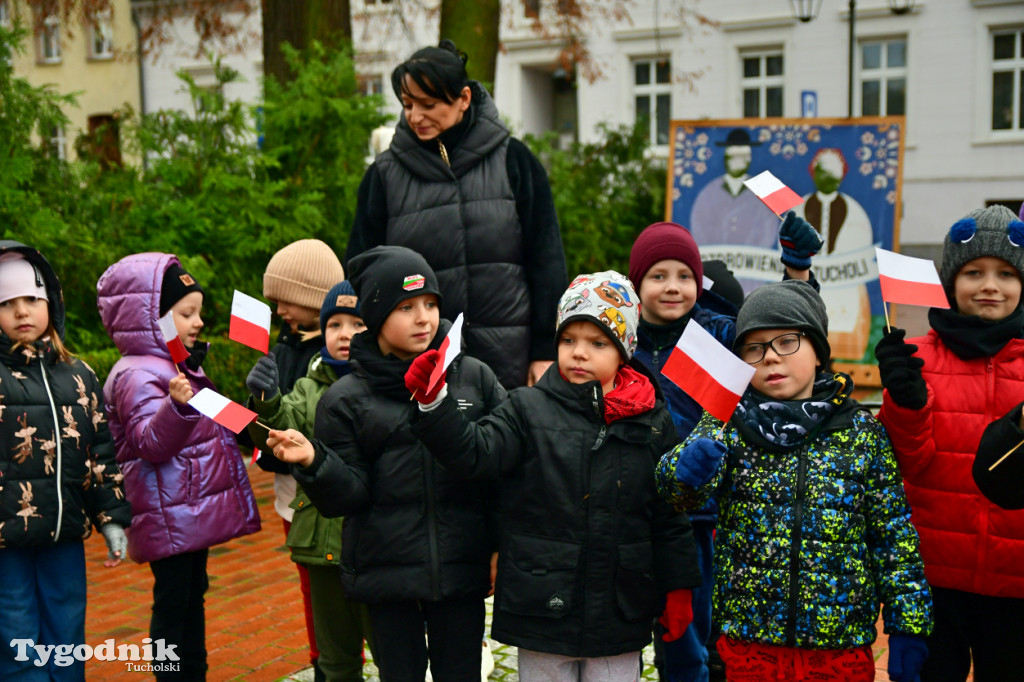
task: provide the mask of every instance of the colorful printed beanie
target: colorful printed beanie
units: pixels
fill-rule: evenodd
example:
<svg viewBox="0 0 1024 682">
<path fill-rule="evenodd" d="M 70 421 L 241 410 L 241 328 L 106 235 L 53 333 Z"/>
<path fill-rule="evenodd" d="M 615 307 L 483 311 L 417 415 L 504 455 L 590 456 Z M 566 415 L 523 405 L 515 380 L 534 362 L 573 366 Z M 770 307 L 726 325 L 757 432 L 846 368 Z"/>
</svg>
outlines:
<svg viewBox="0 0 1024 682">
<path fill-rule="evenodd" d="M 605 271 L 596 273 L 580 275 L 574 279 L 558 303 L 556 327 L 556 343 L 564 327 L 571 322 L 581 320 L 593 322 L 602 328 L 616 345 L 625 362 L 631 358 L 636 348 L 636 334 L 639 322 L 640 301 L 630 281 L 620 273 L 613 271 Z"/>
</svg>

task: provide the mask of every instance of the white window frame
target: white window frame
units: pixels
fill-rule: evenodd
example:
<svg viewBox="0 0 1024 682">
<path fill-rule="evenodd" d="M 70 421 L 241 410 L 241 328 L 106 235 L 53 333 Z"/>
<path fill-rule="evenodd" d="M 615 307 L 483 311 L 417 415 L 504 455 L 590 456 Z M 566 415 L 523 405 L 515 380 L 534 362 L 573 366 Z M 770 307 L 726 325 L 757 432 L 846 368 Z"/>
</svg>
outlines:
<svg viewBox="0 0 1024 682">
<path fill-rule="evenodd" d="M 56 151 L 57 158 L 63 160 L 67 160 L 67 143 L 65 130 L 62 125 L 55 124 L 48 137 L 47 142 L 50 148 Z"/>
<path fill-rule="evenodd" d="M 904 82 L 904 111 L 903 115 L 908 115 L 909 89 L 909 76 L 908 72 L 909 54 L 909 44 L 906 36 L 894 36 L 882 38 L 867 38 L 858 41 L 856 58 L 855 105 L 855 110 L 862 116 L 888 116 L 888 94 L 887 85 L 889 80 L 902 78 Z M 879 96 L 879 113 L 865 114 L 863 107 L 863 84 L 869 80 L 879 82 L 880 91 Z M 864 67 L 864 48 L 873 45 L 881 45 L 881 59 L 879 67 L 868 69 Z M 891 67 L 887 65 L 889 45 L 902 42 L 904 51 L 904 65 L 900 67 Z"/>
<path fill-rule="evenodd" d="M 648 137 L 649 144 L 653 150 L 666 150 L 668 146 L 671 126 L 665 130 L 665 143 L 658 143 L 658 117 L 657 98 L 662 95 L 667 95 L 669 99 L 668 106 L 668 121 L 672 120 L 672 61 L 669 55 L 649 57 L 634 57 L 630 59 L 631 79 L 631 100 L 633 111 L 633 123 L 637 122 L 638 113 L 636 109 L 636 98 L 642 96 L 649 97 L 650 105 Z M 636 80 L 636 65 L 647 63 L 650 70 L 650 82 L 645 85 L 637 85 Z M 657 83 L 657 70 L 659 62 L 667 62 L 669 75 L 667 83 Z"/>
<path fill-rule="evenodd" d="M 740 97 L 740 109 L 742 117 L 748 117 L 745 107 L 745 94 L 747 90 L 756 89 L 759 94 L 758 111 L 757 118 L 767 118 L 767 89 L 777 87 L 781 89 L 780 98 L 782 109 L 776 116 L 785 116 L 785 83 L 786 63 L 784 50 L 780 47 L 766 49 L 741 51 L 739 55 Z M 767 76 L 767 60 L 771 57 L 779 57 L 782 61 L 782 73 L 778 75 Z M 744 62 L 748 59 L 759 59 L 759 75 L 755 77 L 747 77 L 744 73 Z"/>
<path fill-rule="evenodd" d="M 992 135 L 1023 134 L 1024 130 L 1022 123 L 1021 101 L 1024 75 L 1024 27 L 1016 27 L 1011 29 L 998 29 L 990 31 L 987 48 L 988 82 L 989 93 L 987 110 L 988 114 L 985 126 L 988 133 Z M 1011 105 L 1011 128 L 994 129 L 992 118 L 995 94 L 993 81 L 994 75 L 997 73 L 1010 72 L 1014 74 L 1012 80 Z M 1015 56 L 1010 59 L 995 60 L 994 55 L 994 45 L 997 35 L 1015 35 Z"/>
<path fill-rule="evenodd" d="M 7 28 L 11 28 L 12 24 L 9 0 L 0 0 L 0 26 Z"/>
<path fill-rule="evenodd" d="M 114 58 L 113 27 L 109 10 L 94 14 L 89 27 L 89 41 L 90 59 L 97 60 L 110 60 Z M 97 49 L 98 40 L 101 46 Z"/>
<path fill-rule="evenodd" d="M 43 20 L 42 28 L 36 34 L 37 52 L 38 63 L 53 64 L 61 63 L 63 59 L 61 41 L 60 20 L 58 16 L 50 15 Z"/>
</svg>

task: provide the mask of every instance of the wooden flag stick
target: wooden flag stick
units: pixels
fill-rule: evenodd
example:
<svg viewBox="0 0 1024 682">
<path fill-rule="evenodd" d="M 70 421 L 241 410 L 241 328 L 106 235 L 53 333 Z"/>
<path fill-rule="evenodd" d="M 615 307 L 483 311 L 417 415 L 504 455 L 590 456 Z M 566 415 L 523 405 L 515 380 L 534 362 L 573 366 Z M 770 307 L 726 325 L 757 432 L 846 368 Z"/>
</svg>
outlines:
<svg viewBox="0 0 1024 682">
<path fill-rule="evenodd" d="M 257 419 L 258 420 L 254 420 L 254 423 L 269 431 L 273 428 L 261 422 Z M 289 437 L 288 436 L 288 440 L 292 443 L 299 446 L 303 445 L 303 443 L 300 443 Z"/>
<path fill-rule="evenodd" d="M 885 316 L 886 322 L 887 333 L 891 333 L 891 326 L 889 317 L 888 312 L 888 308 L 887 304 L 883 299 L 883 311 Z"/>
<path fill-rule="evenodd" d="M 1006 453 L 998 460 L 988 468 L 988 471 L 991 471 L 997 466 L 1001 463 L 1011 454 L 1023 445 L 1024 445 L 1024 440 L 1023 440 Z"/>
</svg>

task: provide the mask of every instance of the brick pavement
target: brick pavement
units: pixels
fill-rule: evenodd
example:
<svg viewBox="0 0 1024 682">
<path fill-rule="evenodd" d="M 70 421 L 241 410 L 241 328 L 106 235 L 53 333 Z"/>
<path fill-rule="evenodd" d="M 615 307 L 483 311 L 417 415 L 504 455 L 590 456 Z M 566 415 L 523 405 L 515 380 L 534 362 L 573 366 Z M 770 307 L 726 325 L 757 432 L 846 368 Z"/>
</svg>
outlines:
<svg viewBox="0 0 1024 682">
<path fill-rule="evenodd" d="M 272 476 L 252 466 L 249 471 L 264 527 L 259 533 L 211 549 L 209 564 L 210 586 L 206 602 L 209 681 L 244 680 L 258 682 L 282 680 L 311 682 L 297 574 L 283 546 L 283 532 L 280 520 L 273 510 Z M 138 644 L 147 636 L 151 602 L 152 578 L 148 565 L 124 564 L 111 570 L 101 566 L 106 552 L 102 538 L 97 532 L 86 543 L 89 601 L 87 611 L 86 642 L 94 646 L 111 637 L 118 644 Z M 93 660 L 86 664 L 86 679 L 125 682 L 152 679 L 150 674 L 126 671 L 125 663 Z M 492 643 L 496 666 L 491 681 L 517 682 L 515 648 Z M 878 671 L 875 682 L 888 682 L 885 670 L 887 658 L 886 639 L 882 634 L 874 646 Z M 649 646 L 645 653 L 644 680 L 656 680 Z M 370 660 L 366 670 L 368 679 L 377 682 L 376 668 Z"/>
</svg>

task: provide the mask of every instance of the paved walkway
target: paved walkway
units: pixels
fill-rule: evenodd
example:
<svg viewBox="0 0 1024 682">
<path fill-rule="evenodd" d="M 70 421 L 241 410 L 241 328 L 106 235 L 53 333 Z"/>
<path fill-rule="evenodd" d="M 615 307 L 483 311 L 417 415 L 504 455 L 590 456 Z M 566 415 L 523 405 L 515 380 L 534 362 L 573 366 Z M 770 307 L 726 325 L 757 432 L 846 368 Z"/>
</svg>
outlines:
<svg viewBox="0 0 1024 682">
<path fill-rule="evenodd" d="M 283 680 L 312 681 L 296 571 L 284 549 L 282 523 L 273 510 L 272 476 L 252 466 L 250 473 L 264 527 L 259 533 L 211 549 L 209 565 L 210 583 L 206 604 L 209 681 L 240 680 L 258 682 Z M 147 637 L 153 577 L 147 565 L 124 564 L 111 570 L 102 566 L 106 548 L 98 532 L 86 542 L 89 604 L 87 612 L 86 643 L 95 646 L 112 637 L 117 644 L 140 644 Z M 122 682 L 153 679 L 149 673 L 128 671 L 125 663 L 93 660 L 86 664 L 87 679 Z M 490 680 L 517 681 L 515 648 L 492 643 L 496 667 Z M 878 671 L 875 681 L 886 681 L 886 637 L 881 634 L 875 648 Z M 648 647 L 644 679 L 656 681 Z M 366 670 L 368 679 L 377 682 L 377 671 L 370 661 Z"/>
</svg>

